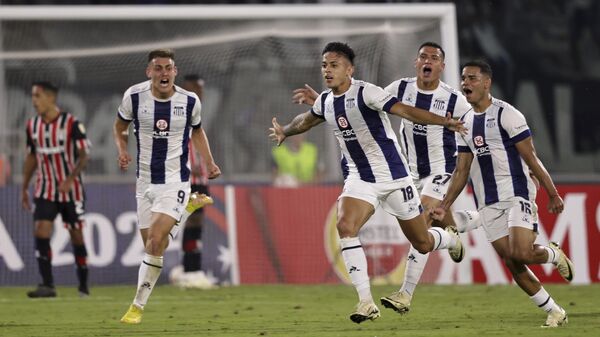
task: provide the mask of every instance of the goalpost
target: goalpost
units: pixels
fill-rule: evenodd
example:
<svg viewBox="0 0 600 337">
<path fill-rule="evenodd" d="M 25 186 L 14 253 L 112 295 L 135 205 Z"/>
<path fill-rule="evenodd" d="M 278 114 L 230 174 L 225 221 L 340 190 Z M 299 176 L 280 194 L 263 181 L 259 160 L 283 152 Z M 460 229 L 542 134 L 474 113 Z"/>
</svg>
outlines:
<svg viewBox="0 0 600 337">
<path fill-rule="evenodd" d="M 175 48 L 180 81 L 185 74 L 196 73 L 204 78 L 206 86 L 203 102 L 203 125 L 209 137 L 214 154 L 223 171 L 223 182 L 268 182 L 271 177 L 271 144 L 266 135 L 272 116 L 286 123 L 296 114 L 306 110 L 307 106 L 294 106 L 291 102 L 291 91 L 308 83 L 318 91 L 323 88 L 319 67 L 321 49 L 329 41 L 347 41 L 357 54 L 355 77 L 384 87 L 400 77 L 414 76 L 413 62 L 419 45 L 425 41 L 439 42 L 446 50 L 446 67 L 443 80 L 456 88 L 459 83 L 459 58 L 455 8 L 454 4 L 409 4 L 239 5 L 109 6 L 0 6 L 0 152 L 8 155 L 16 173 L 20 172 L 24 154 L 24 122 L 33 112 L 28 92 L 30 84 L 37 80 L 49 80 L 60 86 L 59 105 L 77 116 L 86 125 L 93 147 L 86 174 L 88 182 L 133 182 L 134 169 L 126 175 L 118 173 L 111 129 L 123 92 L 132 84 L 146 80 L 144 73 L 147 51 L 156 48 Z M 321 128 L 310 133 L 307 138 L 318 145 L 328 181 L 339 181 L 339 150 L 328 130 Z M 234 285 L 240 280 L 235 262 L 232 271 Z M 30 234 L 24 225 L 21 230 Z"/>
<path fill-rule="evenodd" d="M 0 6 L 0 32 L 4 43 L 0 50 L 0 92 L 7 97 L 0 127 L 1 140 L 7 149 L 14 148 L 14 138 L 5 136 L 20 129 L 25 115 L 32 112 L 24 89 L 33 81 L 43 78 L 56 82 L 61 88 L 61 103 L 100 133 L 90 132 L 95 148 L 93 155 L 94 167 L 87 176 L 117 179 L 117 172 L 112 162 L 112 140 L 106 138 L 110 125 L 103 120 L 113 118 L 118 97 L 129 85 L 145 80 L 143 72 L 145 53 L 154 48 L 166 47 L 175 49 L 180 75 L 198 71 L 207 81 L 207 94 L 203 116 L 209 135 L 222 126 L 239 136 L 232 140 L 220 135 L 216 135 L 215 149 L 225 168 L 225 178 L 230 181 L 268 181 L 269 160 L 261 155 L 270 151 L 253 129 L 268 127 L 272 114 L 288 121 L 290 114 L 281 115 L 286 111 L 302 111 L 290 104 L 291 90 L 308 82 L 318 90 L 322 88 L 319 70 L 320 50 L 327 41 L 346 40 L 357 52 L 356 77 L 383 87 L 399 77 L 412 76 L 414 72 L 412 65 L 418 45 L 425 40 L 440 42 L 446 50 L 446 68 L 443 79 L 452 86 L 458 86 L 459 70 L 455 4 L 377 4 L 345 5 L 193 5 L 170 6 Z M 234 156 L 226 149 L 237 147 L 250 154 Z M 337 178 L 335 165 L 335 169 L 328 173 L 329 178 Z M 239 132 L 249 128 L 247 135 Z M 18 164 L 21 155 L 15 153 Z"/>
</svg>

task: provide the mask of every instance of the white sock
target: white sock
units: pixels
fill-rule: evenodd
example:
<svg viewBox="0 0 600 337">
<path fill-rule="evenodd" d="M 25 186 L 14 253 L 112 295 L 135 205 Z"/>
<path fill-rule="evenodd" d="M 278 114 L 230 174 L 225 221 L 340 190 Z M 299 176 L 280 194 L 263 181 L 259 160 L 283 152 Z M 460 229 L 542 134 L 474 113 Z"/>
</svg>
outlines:
<svg viewBox="0 0 600 337">
<path fill-rule="evenodd" d="M 429 234 L 433 236 L 434 242 L 433 250 L 437 250 L 446 249 L 450 247 L 454 247 L 457 243 L 455 236 L 451 235 L 443 229 L 438 227 L 432 227 L 428 229 Z"/>
<path fill-rule="evenodd" d="M 407 260 L 403 283 L 400 291 L 407 292 L 412 298 L 412 296 L 417 285 L 423 272 L 429 256 L 429 253 L 423 254 L 419 253 L 412 245 L 409 250 Z"/>
<path fill-rule="evenodd" d="M 139 269 L 138 280 L 138 285 L 136 294 L 133 303 L 142 309 L 145 306 L 158 278 L 159 278 L 163 264 L 163 256 L 154 256 L 147 254 L 145 254 Z"/>
<path fill-rule="evenodd" d="M 460 210 L 458 211 L 453 211 L 452 215 L 457 227 L 457 230 L 461 233 L 469 232 L 481 226 L 482 224 L 479 212 L 470 210 Z"/>
<path fill-rule="evenodd" d="M 547 251 L 548 255 L 548 260 L 545 262 L 555 264 L 558 262 L 559 253 L 554 249 L 550 247 L 546 246 L 543 246 L 543 248 Z"/>
<path fill-rule="evenodd" d="M 552 298 L 542 286 L 541 288 L 537 293 L 532 296 L 530 296 L 530 299 L 539 307 L 546 312 L 549 312 L 553 310 L 555 306 L 555 302 Z"/>
<path fill-rule="evenodd" d="M 358 237 L 351 238 L 343 238 L 340 240 L 341 244 L 342 256 L 345 262 L 346 267 L 352 282 L 358 294 L 360 301 L 372 301 L 372 296 L 370 290 L 367 262 L 366 256 Z"/>
</svg>

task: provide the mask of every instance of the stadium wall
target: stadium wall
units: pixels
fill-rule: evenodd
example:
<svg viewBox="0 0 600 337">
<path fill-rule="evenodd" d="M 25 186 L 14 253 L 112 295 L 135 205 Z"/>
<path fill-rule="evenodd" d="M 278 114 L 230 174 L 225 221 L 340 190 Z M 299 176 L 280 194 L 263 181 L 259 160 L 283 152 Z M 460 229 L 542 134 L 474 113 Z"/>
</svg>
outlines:
<svg viewBox="0 0 600 337">
<path fill-rule="evenodd" d="M 290 283 L 301 284 L 349 282 L 339 252 L 335 223 L 335 203 L 341 186 L 317 186 L 294 189 L 287 189 L 250 185 L 213 186 L 211 190 L 216 204 L 206 209 L 207 220 L 203 244 L 203 263 L 209 274 L 222 284 Z M 136 226 L 134 186 L 118 184 L 87 184 L 86 240 L 88 245 L 92 284 L 135 284 L 143 249 Z M 547 199 L 543 192 L 538 197 L 541 224 L 538 242 L 559 241 L 576 266 L 574 284 L 600 283 L 600 248 L 596 243 L 600 241 L 600 184 L 561 184 L 558 188 L 565 201 L 565 211 L 556 217 L 545 210 Z M 18 185 L 0 188 L 0 286 L 37 284 L 39 278 L 34 254 L 31 216 L 20 207 Z M 445 253 L 433 253 L 422 279 L 426 283 L 449 284 L 485 283 L 490 284 L 510 284 L 512 280 L 486 239 L 483 231 L 479 229 L 463 237 L 467 243 L 467 256 L 462 264 L 454 264 Z M 377 212 L 359 234 L 368 256 L 372 282 L 379 284 L 399 284 L 402 280 L 405 257 L 409 244 L 392 217 L 383 212 Z M 67 233 L 57 221 L 52 243 L 56 282 L 60 285 L 76 284 L 72 254 Z M 179 263 L 180 235 L 167 250 L 162 283 L 167 280 L 168 271 Z M 544 284 L 563 282 L 551 265 L 531 268 Z M 473 208 L 472 203 L 460 207 Z"/>
</svg>

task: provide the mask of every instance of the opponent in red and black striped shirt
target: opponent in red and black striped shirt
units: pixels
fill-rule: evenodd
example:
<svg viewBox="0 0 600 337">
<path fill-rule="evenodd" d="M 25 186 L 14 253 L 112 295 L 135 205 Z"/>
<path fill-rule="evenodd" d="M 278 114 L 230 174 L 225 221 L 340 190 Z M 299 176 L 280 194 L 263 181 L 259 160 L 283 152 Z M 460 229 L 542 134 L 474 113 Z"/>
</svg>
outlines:
<svg viewBox="0 0 600 337">
<path fill-rule="evenodd" d="M 50 239 L 55 218 L 59 213 L 70 234 L 77 267 L 80 295 L 89 295 L 87 283 L 87 253 L 81 229 L 83 223 L 84 207 L 84 191 L 81 174 L 88 160 L 89 143 L 86 137 L 83 125 L 70 113 L 60 111 L 56 103 L 58 89 L 49 82 L 35 82 L 32 87 L 32 102 L 38 115 L 28 120 L 26 125 L 28 154 L 25 159 L 23 171 L 22 204 L 27 211 L 32 210 L 28 188 L 33 174 L 37 169 L 34 197 L 35 207 L 33 212 L 35 228 L 34 232 L 39 268 L 43 282 L 38 288 L 27 293 L 29 297 L 56 297 L 51 268 L 52 253 L 50 247 Z"/>
</svg>

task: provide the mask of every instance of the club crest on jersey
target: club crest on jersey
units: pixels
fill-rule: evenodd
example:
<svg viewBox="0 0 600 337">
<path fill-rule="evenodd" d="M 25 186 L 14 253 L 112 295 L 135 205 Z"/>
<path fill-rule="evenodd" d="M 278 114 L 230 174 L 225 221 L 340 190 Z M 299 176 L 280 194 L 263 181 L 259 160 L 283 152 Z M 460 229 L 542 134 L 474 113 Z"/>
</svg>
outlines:
<svg viewBox="0 0 600 337">
<path fill-rule="evenodd" d="M 156 126 L 159 130 L 163 131 L 167 129 L 168 127 L 168 123 L 167 121 L 163 119 L 160 119 L 156 122 Z"/>
<path fill-rule="evenodd" d="M 414 97 L 412 93 L 410 94 L 406 97 L 406 101 L 410 103 L 413 103 L 414 101 Z"/>
<path fill-rule="evenodd" d="M 337 119 L 338 124 L 340 128 L 346 128 L 350 125 L 349 124 L 345 117 L 341 116 Z"/>
<path fill-rule="evenodd" d="M 348 98 L 345 103 L 345 108 L 347 109 L 351 109 L 355 107 L 355 99 L 353 98 Z"/>
<path fill-rule="evenodd" d="M 487 120 L 486 121 L 486 127 L 488 128 L 492 128 L 496 126 L 496 123 L 495 118 L 491 117 L 493 118 L 491 118 Z"/>
<path fill-rule="evenodd" d="M 445 109 L 446 101 L 441 99 L 436 99 L 434 102 L 433 107 L 436 109 L 443 110 Z"/>
<path fill-rule="evenodd" d="M 185 110 L 183 106 L 175 106 L 173 109 L 173 114 L 176 116 L 184 116 L 185 114 Z"/>
</svg>

